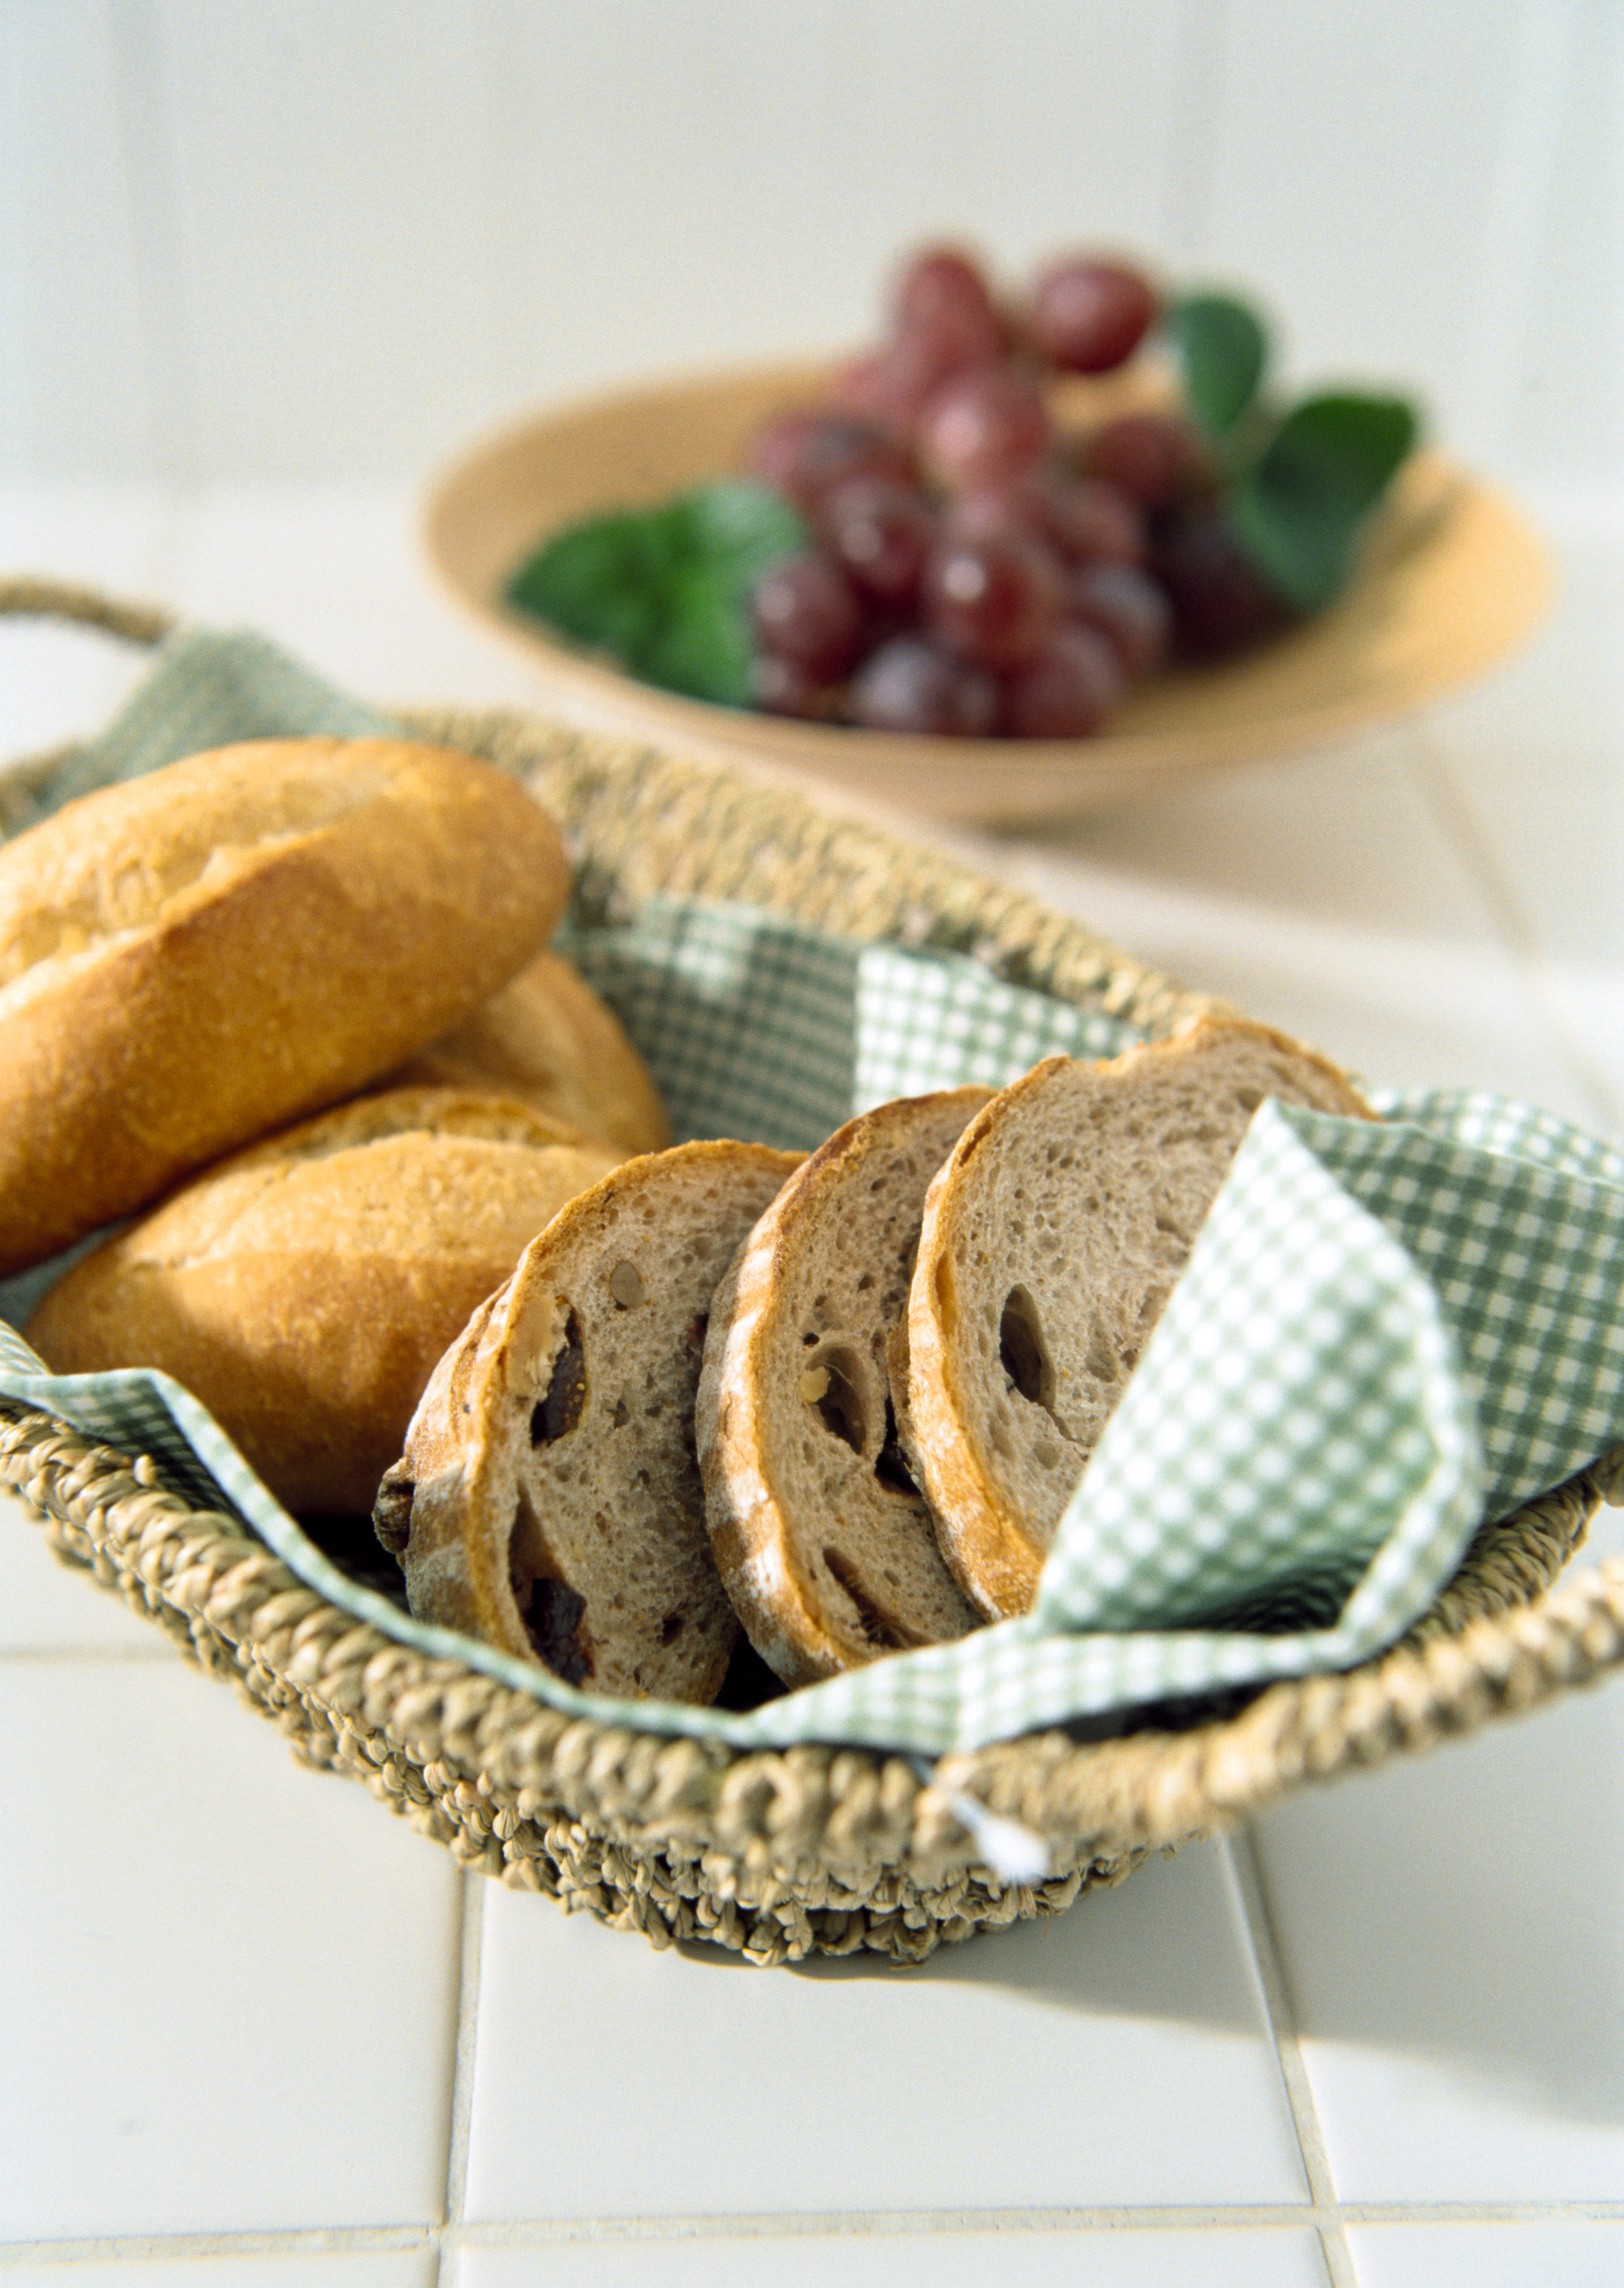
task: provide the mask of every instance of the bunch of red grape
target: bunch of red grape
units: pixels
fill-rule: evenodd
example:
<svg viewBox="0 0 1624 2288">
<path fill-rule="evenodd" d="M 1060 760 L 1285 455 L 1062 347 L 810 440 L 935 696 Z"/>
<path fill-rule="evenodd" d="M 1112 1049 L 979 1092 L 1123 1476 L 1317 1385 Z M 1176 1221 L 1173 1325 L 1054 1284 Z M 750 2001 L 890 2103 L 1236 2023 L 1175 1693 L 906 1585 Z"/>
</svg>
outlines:
<svg viewBox="0 0 1624 2288">
<path fill-rule="evenodd" d="M 911 259 L 898 279 L 886 338 L 838 376 L 830 402 L 776 416 L 749 442 L 745 468 L 792 499 L 807 521 L 811 544 L 770 568 L 754 589 L 754 704 L 778 714 L 919 735 L 1072 738 L 1099 731 L 1131 685 L 1172 655 L 1213 657 L 1279 626 L 1284 609 L 1240 554 L 1222 520 L 1217 472 L 1202 433 L 1176 413 L 1122 414 L 1079 438 L 1062 435 L 1052 419 L 1044 385 L 1057 373 L 1104 374 L 1129 360 L 1158 321 L 1159 295 L 1138 271 L 1103 258 L 1068 257 L 1044 270 L 1018 314 L 1000 307 L 978 264 L 959 250 L 935 248 Z"/>
</svg>

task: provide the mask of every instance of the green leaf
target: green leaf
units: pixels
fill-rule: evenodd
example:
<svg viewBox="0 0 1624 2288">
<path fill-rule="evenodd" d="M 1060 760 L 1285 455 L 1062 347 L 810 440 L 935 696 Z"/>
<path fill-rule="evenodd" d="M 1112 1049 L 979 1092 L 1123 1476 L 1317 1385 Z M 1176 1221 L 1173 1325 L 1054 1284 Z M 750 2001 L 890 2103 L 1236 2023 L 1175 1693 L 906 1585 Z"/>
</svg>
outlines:
<svg viewBox="0 0 1624 2288">
<path fill-rule="evenodd" d="M 507 600 L 579 642 L 606 650 L 635 675 L 685 695 L 738 707 L 746 704 L 752 647 L 749 614 L 749 592 L 767 566 L 806 544 L 806 530 L 796 510 L 778 494 L 752 481 L 726 480 L 701 487 L 645 512 L 620 512 L 584 520 L 551 537 L 509 578 Z"/>
<path fill-rule="evenodd" d="M 1192 294 L 1177 298 L 1170 306 L 1166 320 L 1181 361 L 1184 398 L 1195 419 L 1215 438 L 1226 433 L 1254 401 L 1268 362 L 1268 342 L 1263 322 L 1248 306 L 1231 298 L 1216 294 Z"/>
<path fill-rule="evenodd" d="M 596 519 L 562 531 L 517 569 L 506 586 L 510 601 L 579 641 L 598 645 L 628 657 L 646 641 L 651 628 L 654 598 L 664 576 L 661 560 L 671 553 L 671 532 L 652 517 L 618 513 Z"/>
<path fill-rule="evenodd" d="M 700 560 L 754 581 L 770 564 L 806 544 L 807 533 L 799 513 L 788 501 L 772 489 L 748 480 L 719 480 L 693 490 L 679 504 L 687 519 L 693 551 Z"/>
<path fill-rule="evenodd" d="M 1414 409 L 1402 400 L 1337 393 L 1306 398 L 1285 416 L 1258 458 L 1237 481 L 1227 506 L 1231 522 L 1248 555 L 1273 587 L 1295 608 L 1311 613 L 1329 603 L 1347 581 L 1359 530 L 1415 442 L 1419 424 Z"/>
<path fill-rule="evenodd" d="M 669 607 L 634 664 L 642 679 L 677 692 L 735 708 L 748 705 L 753 644 L 749 622 L 736 580 L 729 572 L 707 564 L 692 564 L 669 592 Z"/>
</svg>

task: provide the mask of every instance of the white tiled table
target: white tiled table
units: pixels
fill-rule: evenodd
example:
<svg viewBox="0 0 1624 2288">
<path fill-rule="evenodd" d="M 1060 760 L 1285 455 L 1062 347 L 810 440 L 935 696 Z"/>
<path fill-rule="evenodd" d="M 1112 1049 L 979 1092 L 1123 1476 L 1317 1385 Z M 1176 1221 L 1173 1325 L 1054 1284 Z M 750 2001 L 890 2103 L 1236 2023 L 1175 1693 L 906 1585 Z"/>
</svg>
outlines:
<svg viewBox="0 0 1624 2288">
<path fill-rule="evenodd" d="M 1295 1798 L 1248 1836 L 1188 1849 L 1048 1926 L 980 1939 L 910 1974 L 849 1961 L 776 1972 L 667 1952 L 458 1871 L 353 1787 L 296 1768 L 274 1732 L 183 1666 L 158 1635 L 55 1566 L 20 1513 L 0 1512 L 0 1735 L 12 1790 L 0 1849 L 0 2263 L 91 2288 L 479 2288 L 896 2283 L 1406 2288 L 1624 2280 L 1624 1692 L 1615 1687 L 1436 1753 Z M 1565 571 L 1557 617 L 1527 656 L 1468 698 L 1344 751 L 1216 783 L 1157 811 L 1017 839 L 939 837 L 1163 965 L 1386 1081 L 1482 1083 L 1596 1125 L 1624 1129 L 1624 529 L 1545 504 Z M 367 696 L 536 704 L 530 674 L 451 615 L 419 571 L 404 495 L 79 496 L 0 492 L 0 567 L 55 571 L 268 632 Z M 137 670 L 94 637 L 0 626 L 0 752 L 23 751 L 98 723 Z"/>
</svg>

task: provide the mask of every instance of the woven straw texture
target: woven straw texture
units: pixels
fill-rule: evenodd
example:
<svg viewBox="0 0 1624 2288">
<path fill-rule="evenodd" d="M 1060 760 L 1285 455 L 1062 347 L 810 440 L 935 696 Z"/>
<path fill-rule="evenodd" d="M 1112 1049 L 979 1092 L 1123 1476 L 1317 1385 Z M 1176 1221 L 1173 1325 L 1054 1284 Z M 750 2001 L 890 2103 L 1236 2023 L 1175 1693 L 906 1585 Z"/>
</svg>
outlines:
<svg viewBox="0 0 1624 2288">
<path fill-rule="evenodd" d="M 1604 1565 L 1553 1587 L 1596 1505 L 1624 1481 L 1620 1451 L 1479 1535 L 1451 1587 L 1399 1646 L 1354 1672 L 1275 1686 L 1237 1708 L 1176 1712 L 1123 1736 L 1084 1742 L 1054 1732 L 947 1760 L 927 1776 L 903 1757 L 828 1746 L 749 1752 L 564 1716 L 454 1660 L 427 1658 L 329 1606 L 230 1518 L 193 1510 L 157 1484 L 151 1463 L 99 1447 L 48 1417 L 10 1405 L 0 1421 L 0 1482 L 20 1496 L 62 1559 L 91 1573 L 282 1728 L 303 1761 L 347 1770 L 463 1862 L 665 1944 L 707 1940 L 764 1964 L 865 1949 L 911 1961 L 980 1928 L 1065 1909 L 1083 1888 L 1118 1882 L 1148 1855 L 1245 1818 L 1287 1790 L 1531 1707 L 1624 1661 L 1624 1561 Z M 527 778 L 566 830 L 590 909 L 619 915 L 660 889 L 757 902 L 823 930 L 970 952 L 1010 979 L 1168 1034 L 1213 1003 L 1186 993 L 1021 894 L 720 766 L 672 758 L 503 713 L 437 711 L 406 718 L 414 732 L 482 754 Z M 1051 1873 L 1039 1885 L 1002 1882 L 983 1864 L 955 1800 L 965 1793 L 1030 1830 L 1049 1847 Z M 38 583 L 0 584 L 0 610 L 51 611 L 151 641 L 165 619 Z"/>
</svg>

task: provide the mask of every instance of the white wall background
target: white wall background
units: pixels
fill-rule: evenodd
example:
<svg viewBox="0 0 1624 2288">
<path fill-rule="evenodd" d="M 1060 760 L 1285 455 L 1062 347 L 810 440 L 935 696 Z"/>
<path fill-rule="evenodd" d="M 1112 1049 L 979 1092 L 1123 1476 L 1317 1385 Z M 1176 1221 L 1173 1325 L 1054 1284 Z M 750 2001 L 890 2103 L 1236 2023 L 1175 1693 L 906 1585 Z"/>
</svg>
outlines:
<svg viewBox="0 0 1624 2288">
<path fill-rule="evenodd" d="M 1118 242 L 1188 278 L 1243 281 L 1284 314 L 1290 365 L 1304 378 L 1368 377 L 1416 388 L 1453 449 L 1510 478 L 1580 490 L 1624 483 L 1624 6 L 1620 0 L 0 0 L 0 477 L 186 483 L 415 477 L 509 414 L 614 379 L 842 345 L 872 330 L 882 282 L 897 251 L 923 234 L 964 233 L 1015 270 L 1066 244 Z"/>
</svg>

